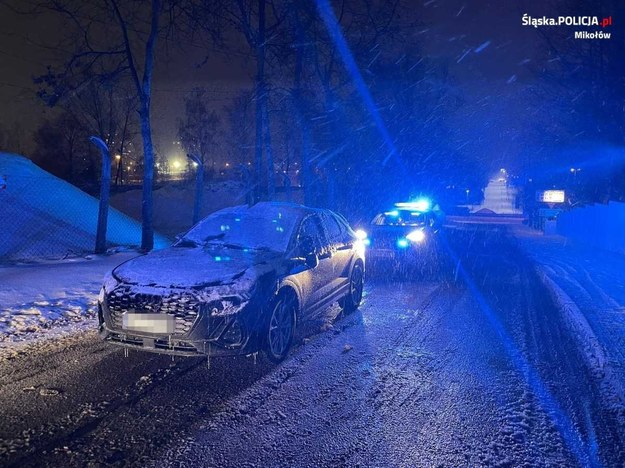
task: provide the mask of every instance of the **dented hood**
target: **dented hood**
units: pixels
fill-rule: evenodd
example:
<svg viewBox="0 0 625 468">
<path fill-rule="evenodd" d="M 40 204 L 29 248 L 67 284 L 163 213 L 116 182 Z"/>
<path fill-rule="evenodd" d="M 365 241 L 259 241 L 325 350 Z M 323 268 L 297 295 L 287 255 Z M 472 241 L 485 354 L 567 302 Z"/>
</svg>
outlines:
<svg viewBox="0 0 625 468">
<path fill-rule="evenodd" d="M 173 288 L 199 288 L 234 283 L 245 276 L 247 280 L 260 275 L 276 268 L 280 255 L 274 252 L 221 248 L 214 247 L 172 247 L 147 254 L 128 261 L 114 269 L 113 274 L 117 280 L 127 284 Z"/>
</svg>

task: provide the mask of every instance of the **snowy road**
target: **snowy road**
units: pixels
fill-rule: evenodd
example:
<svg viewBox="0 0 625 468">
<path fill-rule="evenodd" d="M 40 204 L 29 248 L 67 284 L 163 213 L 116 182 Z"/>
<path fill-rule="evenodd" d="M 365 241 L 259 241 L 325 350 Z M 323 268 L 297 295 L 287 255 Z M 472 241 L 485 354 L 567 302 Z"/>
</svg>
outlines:
<svg viewBox="0 0 625 468">
<path fill-rule="evenodd" d="M 209 370 L 205 359 L 180 359 L 133 352 L 126 358 L 123 351 L 100 342 L 93 332 L 41 343 L 0 364 L 0 464 L 18 466 L 150 465 L 213 466 L 469 466 L 498 464 L 557 466 L 593 465 L 622 466 L 625 462 L 625 429 L 618 422 L 618 412 L 605 397 L 565 326 L 559 311 L 554 308 L 529 264 L 500 232 L 478 228 L 477 234 L 451 240 L 450 249 L 466 253 L 467 274 L 460 286 L 441 281 L 417 282 L 369 281 L 364 306 L 352 315 L 331 320 L 337 309 L 328 312 L 329 318 L 277 368 L 250 358 L 213 360 Z"/>
</svg>

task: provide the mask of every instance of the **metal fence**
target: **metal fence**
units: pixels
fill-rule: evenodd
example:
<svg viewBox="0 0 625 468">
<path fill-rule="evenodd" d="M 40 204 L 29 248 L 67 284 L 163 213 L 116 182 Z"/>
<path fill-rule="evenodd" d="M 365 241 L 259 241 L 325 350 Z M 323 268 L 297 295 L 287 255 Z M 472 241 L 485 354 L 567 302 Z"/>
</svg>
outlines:
<svg viewBox="0 0 625 468">
<path fill-rule="evenodd" d="M 62 258 L 67 256 L 83 254 L 94 251 L 99 201 L 74 186 L 47 173 L 23 158 L 0 155 L 0 171 L 4 181 L 0 189 L 0 261 L 14 261 L 41 258 Z M 118 245 L 139 246 L 141 239 L 141 223 L 111 208 L 108 218 L 107 241 L 110 246 Z M 157 243 L 167 242 L 165 238 L 158 236 Z"/>
</svg>

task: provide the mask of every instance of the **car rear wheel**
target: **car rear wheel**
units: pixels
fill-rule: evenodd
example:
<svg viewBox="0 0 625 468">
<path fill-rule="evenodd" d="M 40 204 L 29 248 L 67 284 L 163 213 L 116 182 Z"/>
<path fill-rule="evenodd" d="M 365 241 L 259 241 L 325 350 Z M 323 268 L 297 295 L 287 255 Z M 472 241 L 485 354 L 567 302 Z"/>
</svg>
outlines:
<svg viewBox="0 0 625 468">
<path fill-rule="evenodd" d="M 364 288 L 364 270 L 362 264 L 359 262 L 354 265 L 350 277 L 349 290 L 347 295 L 339 303 L 344 312 L 351 312 L 358 308 L 362 300 Z"/>
<path fill-rule="evenodd" d="M 266 332 L 266 344 L 265 348 L 268 359 L 275 363 L 281 362 L 287 356 L 293 340 L 297 307 L 296 301 L 291 293 L 280 293 L 273 305 L 270 311 Z"/>
</svg>

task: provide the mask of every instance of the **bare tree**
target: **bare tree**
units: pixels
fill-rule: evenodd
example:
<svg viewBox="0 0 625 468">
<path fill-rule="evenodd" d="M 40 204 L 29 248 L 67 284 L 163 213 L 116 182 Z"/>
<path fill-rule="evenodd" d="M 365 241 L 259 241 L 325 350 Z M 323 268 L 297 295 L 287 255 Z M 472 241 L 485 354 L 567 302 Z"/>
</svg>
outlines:
<svg viewBox="0 0 625 468">
<path fill-rule="evenodd" d="M 197 157 L 200 162 L 199 166 L 204 168 L 205 173 L 215 171 L 215 158 L 210 155 L 216 142 L 216 138 L 220 121 L 215 111 L 210 108 L 210 103 L 206 96 L 206 90 L 203 88 L 194 88 L 185 98 L 185 118 L 178 121 L 178 133 L 183 148 L 189 153 Z"/>
<path fill-rule="evenodd" d="M 134 91 L 143 146 L 143 165 L 142 234 L 141 247 L 145 250 L 153 249 L 153 212 L 152 191 L 154 171 L 154 151 L 152 139 L 151 110 L 152 82 L 157 51 L 156 47 L 159 36 L 167 36 L 178 17 L 178 2 L 165 0 L 130 0 L 122 2 L 118 0 L 42 0 L 33 2 L 30 13 L 53 12 L 63 19 L 67 34 L 62 44 L 55 48 L 56 53 L 64 58 L 64 66 L 59 70 L 49 70 L 46 83 L 54 89 L 54 97 L 61 98 L 64 94 L 77 91 L 97 80 L 105 81 L 113 78 L 127 80 Z M 102 129 L 101 138 L 106 141 L 108 129 Z"/>
</svg>

